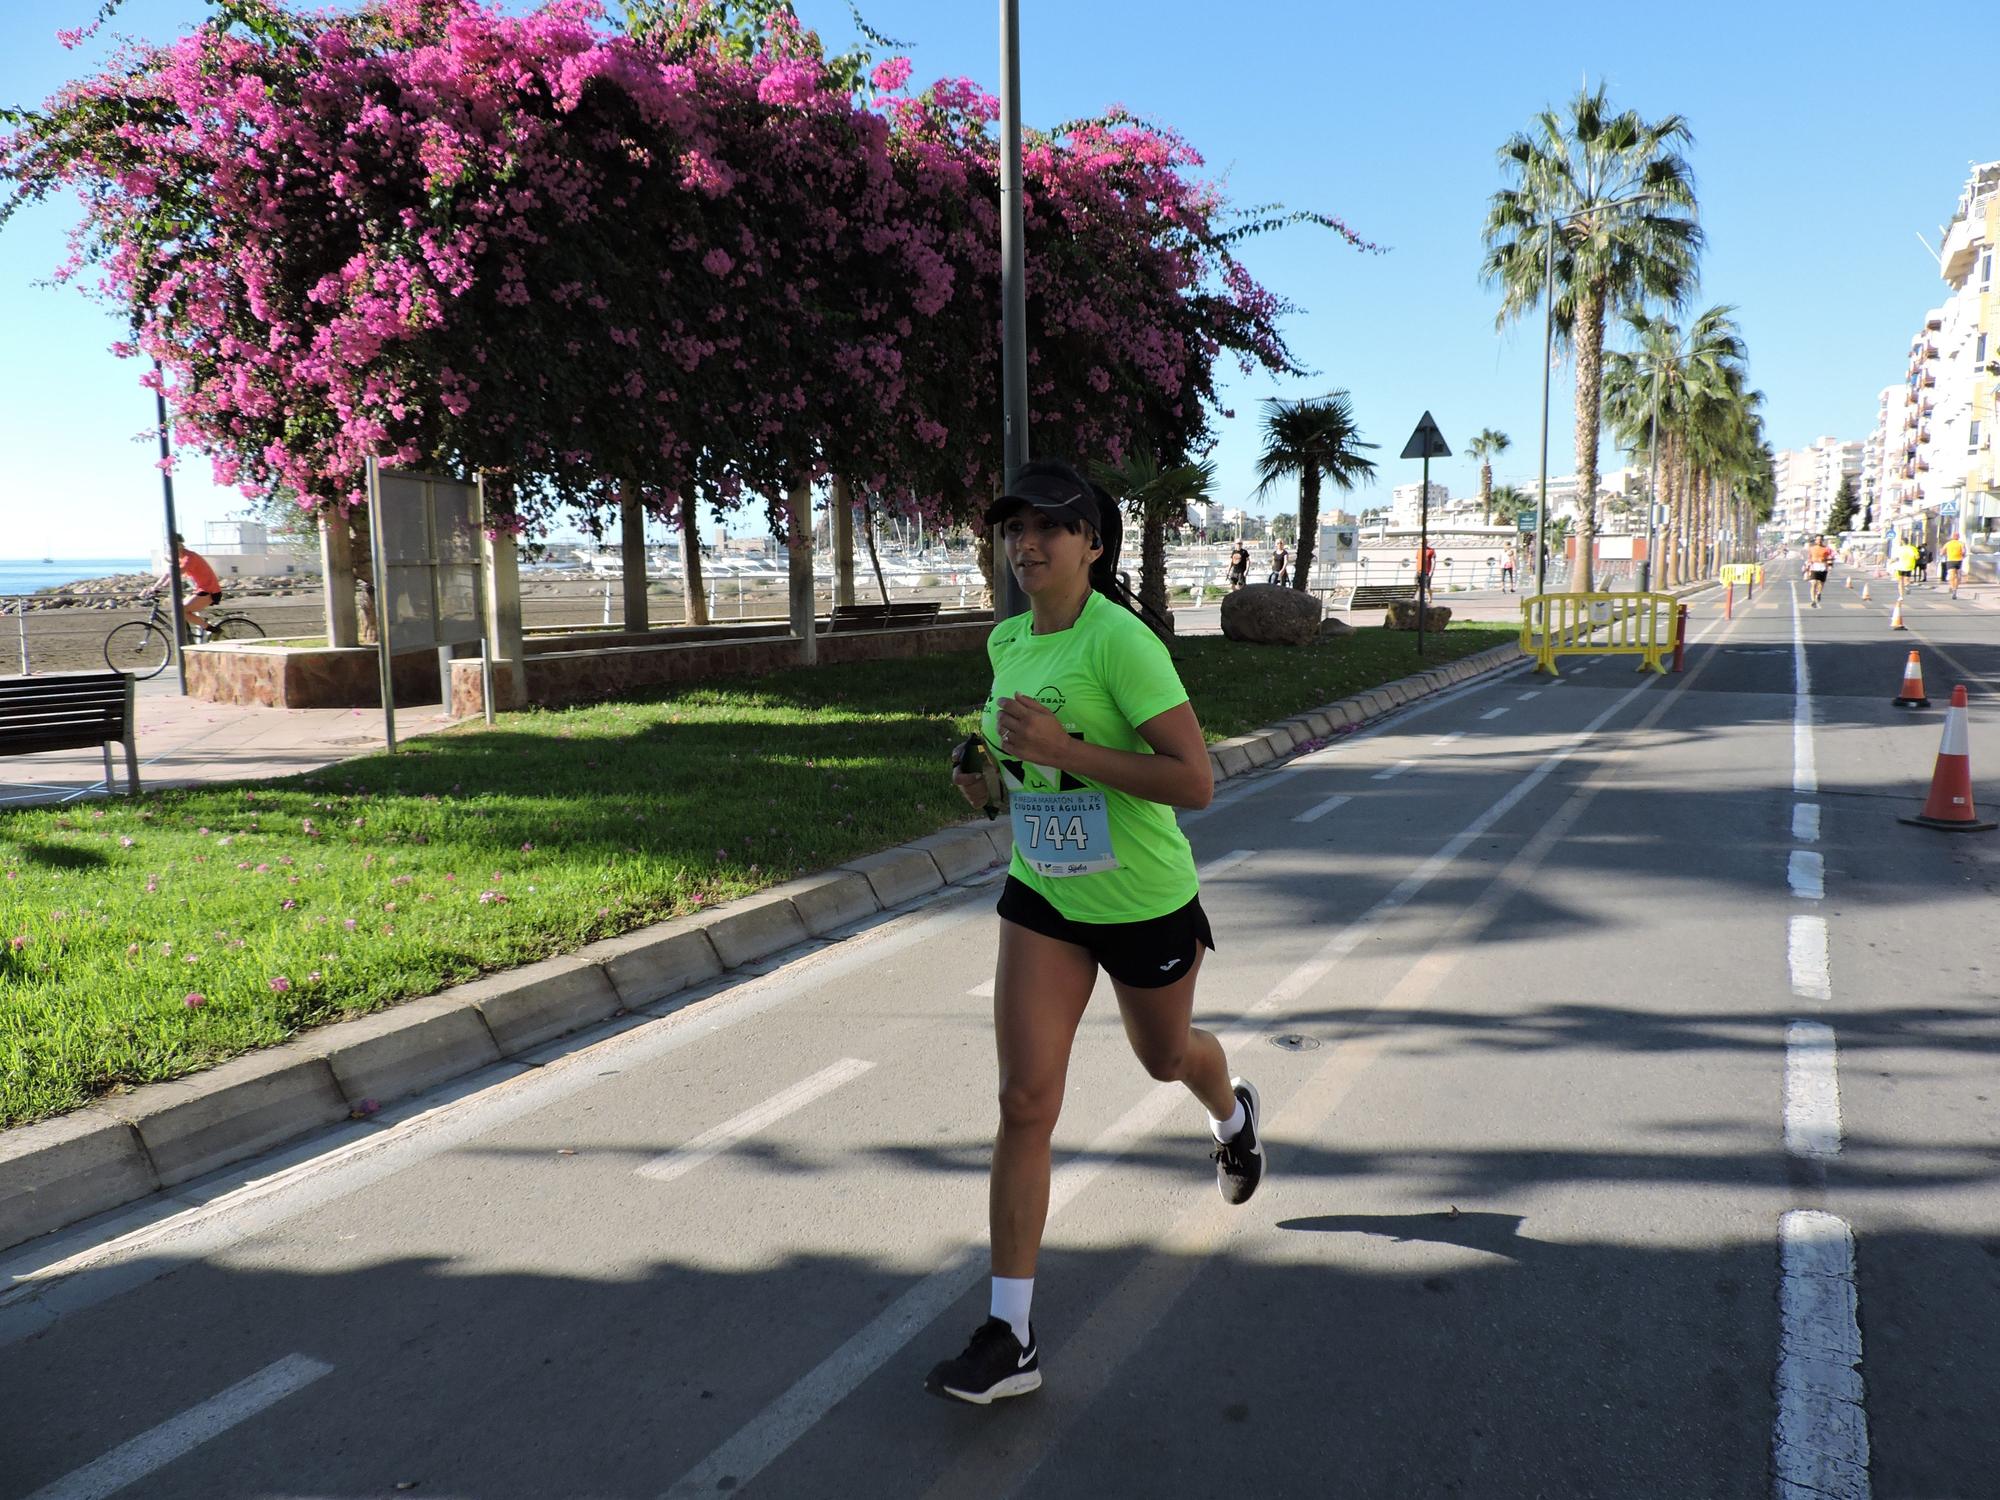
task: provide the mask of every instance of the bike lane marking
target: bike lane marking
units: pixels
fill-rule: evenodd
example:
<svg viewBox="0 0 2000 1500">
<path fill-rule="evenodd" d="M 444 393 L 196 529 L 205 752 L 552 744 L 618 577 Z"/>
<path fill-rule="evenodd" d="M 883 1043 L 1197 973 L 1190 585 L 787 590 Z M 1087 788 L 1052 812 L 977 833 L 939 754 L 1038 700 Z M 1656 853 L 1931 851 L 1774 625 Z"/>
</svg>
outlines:
<svg viewBox="0 0 2000 1500">
<path fill-rule="evenodd" d="M 191 1409 L 122 1444 L 87 1465 L 35 1492 L 27 1500 L 101 1500 L 135 1483 L 333 1372 L 333 1366 L 303 1354 L 293 1353 Z"/>
</svg>

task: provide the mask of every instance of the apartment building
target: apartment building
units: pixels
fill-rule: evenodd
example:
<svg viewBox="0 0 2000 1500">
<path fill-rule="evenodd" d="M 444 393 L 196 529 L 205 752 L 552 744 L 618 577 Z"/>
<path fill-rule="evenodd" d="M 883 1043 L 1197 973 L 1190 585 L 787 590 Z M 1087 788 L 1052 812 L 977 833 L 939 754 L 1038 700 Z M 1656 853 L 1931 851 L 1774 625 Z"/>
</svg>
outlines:
<svg viewBox="0 0 2000 1500">
<path fill-rule="evenodd" d="M 1778 451 L 1774 456 L 1775 501 L 1772 521 L 1789 533 L 1824 531 L 1844 480 L 1855 480 L 1858 496 L 1868 448 L 1881 440 L 1872 436 L 1869 442 L 1841 440 L 1825 435 L 1803 449 Z"/>
<path fill-rule="evenodd" d="M 1885 411 L 1878 414 L 1878 443 L 1884 467 L 1885 507 L 1878 524 L 1893 528 L 1919 527 L 1932 538 L 1957 530 L 2000 531 L 2000 469 L 1992 436 L 2000 421 L 2000 285 L 1995 278 L 1996 246 L 2000 246 L 2000 161 L 1975 166 L 1958 200 L 1937 261 L 1948 291 L 1944 301 L 1928 313 L 1910 346 L 1900 425 Z M 1891 479 L 1901 487 L 1899 494 L 1888 495 Z"/>
</svg>

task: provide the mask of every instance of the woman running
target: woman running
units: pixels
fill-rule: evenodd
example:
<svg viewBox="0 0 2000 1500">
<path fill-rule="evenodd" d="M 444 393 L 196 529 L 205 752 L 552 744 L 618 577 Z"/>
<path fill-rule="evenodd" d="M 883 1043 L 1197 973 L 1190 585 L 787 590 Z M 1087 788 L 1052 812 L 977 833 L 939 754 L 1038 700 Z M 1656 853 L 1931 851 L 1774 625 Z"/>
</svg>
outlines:
<svg viewBox="0 0 2000 1500">
<path fill-rule="evenodd" d="M 994 1005 L 1001 1115 L 989 1183 L 992 1285 L 989 1315 L 962 1354 L 933 1368 L 925 1388 L 938 1396 L 982 1405 L 1040 1387 L 1039 1352 L 1030 1317 L 1036 1262 L 1048 1208 L 1052 1133 L 1060 1111 L 1072 1041 L 1101 967 L 1110 978 L 1131 1047 L 1152 1078 L 1183 1083 L 1208 1113 L 1218 1185 L 1225 1201 L 1241 1205 L 1256 1191 L 1264 1169 L 1257 1089 L 1231 1075 L 1219 1041 L 1190 1024 L 1197 974 L 1213 939 L 1202 909 L 1193 857 L 1172 809 L 1206 807 L 1214 787 L 1206 742 L 1165 646 L 1130 607 L 1116 572 L 1121 523 L 1112 500 L 1064 464 L 1034 463 L 987 513 L 1032 611 L 996 624 L 987 644 L 994 677 L 980 732 L 1009 789 L 1015 848 L 1003 893 Z M 961 768 L 953 778 L 975 807 L 986 799 L 983 777 Z"/>
</svg>

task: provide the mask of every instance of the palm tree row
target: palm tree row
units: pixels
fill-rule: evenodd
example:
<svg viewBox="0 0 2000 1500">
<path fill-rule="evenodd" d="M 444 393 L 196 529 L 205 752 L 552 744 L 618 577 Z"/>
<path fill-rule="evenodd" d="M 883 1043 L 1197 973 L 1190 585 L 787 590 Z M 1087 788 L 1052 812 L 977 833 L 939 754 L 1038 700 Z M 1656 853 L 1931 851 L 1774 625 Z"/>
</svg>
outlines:
<svg viewBox="0 0 2000 1500">
<path fill-rule="evenodd" d="M 1710 576 L 1721 560 L 1720 538 L 1726 533 L 1742 538 L 1768 511 L 1770 455 L 1759 410 L 1763 394 L 1747 388 L 1745 347 L 1728 305 L 1702 311 L 1685 329 L 1665 315 L 1629 309 L 1624 315 L 1632 348 L 1606 356 L 1603 379 L 1605 421 L 1623 446 L 1655 467 L 1658 499 L 1669 510 L 1663 548 L 1653 568 L 1653 587 L 1660 588 Z"/>
</svg>

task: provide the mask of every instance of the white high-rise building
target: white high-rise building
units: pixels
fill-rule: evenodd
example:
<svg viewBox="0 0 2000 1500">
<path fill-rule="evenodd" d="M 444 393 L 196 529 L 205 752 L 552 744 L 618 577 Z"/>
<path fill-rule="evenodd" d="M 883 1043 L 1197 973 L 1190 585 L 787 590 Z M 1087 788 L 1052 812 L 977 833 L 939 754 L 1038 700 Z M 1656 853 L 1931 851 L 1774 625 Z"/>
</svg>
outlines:
<svg viewBox="0 0 2000 1500">
<path fill-rule="evenodd" d="M 1390 525 L 1399 527 L 1419 525 L 1422 482 L 1413 482 L 1393 487 L 1391 494 Z M 1428 505 L 1432 516 L 1444 515 L 1450 503 L 1450 492 L 1443 482 L 1433 481 L 1429 485 Z"/>
<path fill-rule="evenodd" d="M 1956 530 L 1981 531 L 2000 529 L 2000 466 L 1992 436 L 2000 421 L 2000 282 L 1995 275 L 1996 248 L 2000 246 L 2000 161 L 1975 166 L 1960 196 L 1942 242 L 1938 269 L 1949 290 L 1945 301 L 1929 312 L 1911 344 L 1899 418 L 1886 411 L 1878 414 L 1884 504 L 1879 526 L 1917 531 L 1933 541 Z"/>
<path fill-rule="evenodd" d="M 1858 488 L 1863 469 L 1864 442 L 1822 437 L 1804 449 L 1779 451 L 1774 457 L 1775 501 L 1773 521 L 1789 533 L 1825 531 L 1843 479 L 1855 479 Z"/>
</svg>

